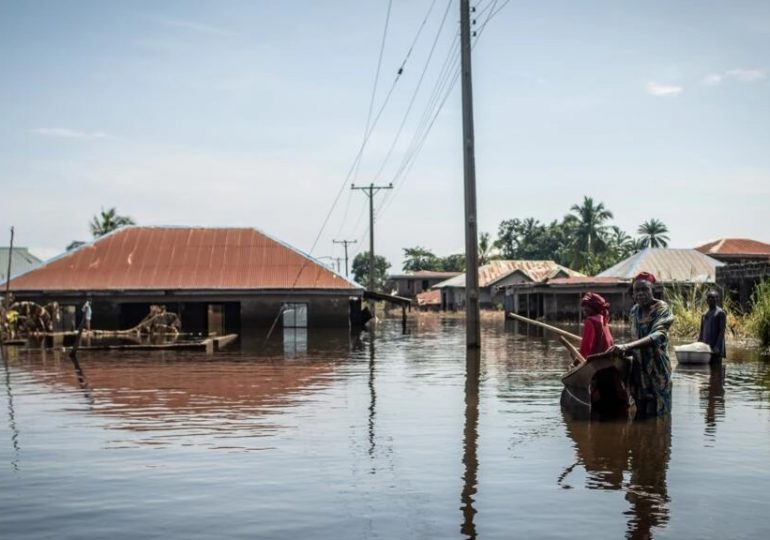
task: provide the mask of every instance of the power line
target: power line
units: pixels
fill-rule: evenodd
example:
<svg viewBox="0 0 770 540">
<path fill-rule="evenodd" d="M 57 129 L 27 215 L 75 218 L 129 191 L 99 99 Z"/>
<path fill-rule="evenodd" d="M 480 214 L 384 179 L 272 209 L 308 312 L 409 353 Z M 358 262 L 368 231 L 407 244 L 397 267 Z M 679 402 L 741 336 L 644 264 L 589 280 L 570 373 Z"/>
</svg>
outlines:
<svg viewBox="0 0 770 540">
<path fill-rule="evenodd" d="M 382 61 L 386 40 L 389 24 L 392 5 L 392 0 L 389 0 L 388 5 L 383 33 L 378 58 L 376 73 L 370 101 L 364 133 L 364 142 L 368 137 L 367 133 L 368 133 L 378 84 L 381 68 Z M 357 178 L 360 161 L 360 159 L 356 165 L 354 176 L 354 180 Z"/>
</svg>

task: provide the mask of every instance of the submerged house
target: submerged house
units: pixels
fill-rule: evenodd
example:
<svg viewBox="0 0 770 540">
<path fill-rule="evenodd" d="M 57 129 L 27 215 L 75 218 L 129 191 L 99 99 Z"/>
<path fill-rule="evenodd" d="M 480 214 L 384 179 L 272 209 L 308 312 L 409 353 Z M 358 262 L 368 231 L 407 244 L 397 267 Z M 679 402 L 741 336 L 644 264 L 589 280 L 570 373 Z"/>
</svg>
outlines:
<svg viewBox="0 0 770 540">
<path fill-rule="evenodd" d="M 715 283 L 717 271 L 723 263 L 692 249 L 647 248 L 642 250 L 593 277 L 571 277 L 552 279 L 539 283 L 525 283 L 506 287 L 506 312 L 512 311 L 525 316 L 550 320 L 581 320 L 580 300 L 583 294 L 590 291 L 603 295 L 611 303 L 611 314 L 614 318 L 627 316 L 633 302 L 630 290 L 632 279 L 639 273 L 645 271 L 654 274 L 657 280 L 656 287 L 660 294 L 665 287 L 688 287 L 699 284 Z"/>
<path fill-rule="evenodd" d="M 429 290 L 435 285 L 461 274 L 460 272 L 431 271 L 432 270 L 422 270 L 401 274 L 389 275 L 387 282 L 387 289 L 394 291 L 393 294 L 401 297 L 412 298 L 416 298 L 419 294 Z"/>
<path fill-rule="evenodd" d="M 730 297 L 742 310 L 748 310 L 752 293 L 757 283 L 766 279 L 770 279 L 770 244 L 750 239 L 734 238 L 724 238 L 695 248 L 695 249 L 727 264 L 717 269 L 716 282 L 726 296 Z"/>
<path fill-rule="evenodd" d="M 538 283 L 552 278 L 578 276 L 582 274 L 558 264 L 551 260 L 495 260 L 479 268 L 479 290 L 480 294 L 479 303 L 481 307 L 491 308 L 503 305 L 506 287 L 524 283 Z M 465 307 L 466 274 L 462 274 L 438 284 L 434 288 L 441 291 L 441 308 L 445 310 L 453 310 Z"/>
<path fill-rule="evenodd" d="M 10 288 L 16 299 L 33 301 L 43 304 L 57 300 L 70 314 L 77 313 L 76 308 L 89 295 L 93 300 L 93 328 L 109 330 L 131 328 L 148 313 L 150 305 L 159 304 L 180 315 L 183 332 L 205 334 L 240 333 L 242 328 L 269 327 L 275 324 L 287 327 L 344 327 L 358 323 L 363 289 L 306 254 L 253 228 L 129 227 L 120 229 L 49 261 L 37 268 L 11 279 Z"/>
</svg>

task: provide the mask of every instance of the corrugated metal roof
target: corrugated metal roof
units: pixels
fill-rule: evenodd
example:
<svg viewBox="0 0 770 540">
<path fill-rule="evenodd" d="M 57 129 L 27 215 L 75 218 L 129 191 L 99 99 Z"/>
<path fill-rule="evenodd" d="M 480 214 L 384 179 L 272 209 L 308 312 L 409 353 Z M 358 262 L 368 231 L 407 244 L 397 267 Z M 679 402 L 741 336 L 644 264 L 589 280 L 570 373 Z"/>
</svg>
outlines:
<svg viewBox="0 0 770 540">
<path fill-rule="evenodd" d="M 430 290 L 417 294 L 416 298 L 418 306 L 437 305 L 441 304 L 441 290 Z"/>
<path fill-rule="evenodd" d="M 30 253 L 26 247 L 18 247 L 14 246 L 11 261 L 11 276 L 14 277 L 33 269 L 40 265 L 42 261 Z M 7 278 L 9 255 L 11 252 L 10 247 L 0 247 L 0 283 L 4 283 Z"/>
<path fill-rule="evenodd" d="M 723 238 L 694 248 L 702 253 L 709 255 L 764 255 L 770 257 L 770 245 L 756 240 L 740 238 Z"/>
<path fill-rule="evenodd" d="M 49 261 L 42 266 L 12 280 L 10 289 L 19 291 L 185 290 L 302 289 L 362 289 L 309 256 L 252 228 L 126 227 Z"/>
<path fill-rule="evenodd" d="M 583 276 L 580 273 L 558 264 L 551 260 L 495 260 L 479 268 L 479 287 L 487 287 L 515 272 L 520 272 L 532 281 L 537 282 L 562 274 L 569 276 Z M 466 284 L 466 278 L 465 273 L 437 284 L 433 288 L 442 288 L 447 287 L 464 288 Z"/>
<path fill-rule="evenodd" d="M 394 274 L 389 276 L 389 279 L 425 279 L 442 278 L 447 279 L 461 274 L 461 272 L 431 271 L 429 270 L 419 270 L 421 271 L 407 272 L 403 274 Z"/>
<path fill-rule="evenodd" d="M 649 272 L 655 275 L 658 281 L 665 282 L 715 282 L 716 268 L 725 264 L 693 249 L 646 248 L 597 275 L 597 277 L 615 277 L 627 279 L 631 279 L 641 272 Z"/>
</svg>

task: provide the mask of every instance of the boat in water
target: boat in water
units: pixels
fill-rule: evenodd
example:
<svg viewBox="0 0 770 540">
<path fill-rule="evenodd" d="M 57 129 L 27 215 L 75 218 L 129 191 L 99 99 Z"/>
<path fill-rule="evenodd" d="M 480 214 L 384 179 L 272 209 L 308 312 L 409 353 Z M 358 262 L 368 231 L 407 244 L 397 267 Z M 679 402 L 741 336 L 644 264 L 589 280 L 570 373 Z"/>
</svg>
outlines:
<svg viewBox="0 0 770 540">
<path fill-rule="evenodd" d="M 563 389 L 561 396 L 561 407 L 569 411 L 572 417 L 591 419 L 628 418 L 634 416 L 636 411 L 635 403 L 629 391 L 630 363 L 627 359 L 618 356 L 603 354 L 589 356 L 585 362 L 573 367 L 562 377 Z"/>
</svg>

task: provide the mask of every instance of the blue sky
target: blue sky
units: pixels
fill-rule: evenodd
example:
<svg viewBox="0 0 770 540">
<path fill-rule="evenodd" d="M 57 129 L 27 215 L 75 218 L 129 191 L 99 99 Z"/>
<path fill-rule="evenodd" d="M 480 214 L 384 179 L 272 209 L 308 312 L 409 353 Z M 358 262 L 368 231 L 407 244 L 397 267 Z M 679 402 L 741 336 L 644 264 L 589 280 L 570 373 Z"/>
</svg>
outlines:
<svg viewBox="0 0 770 540">
<path fill-rule="evenodd" d="M 459 26 L 459 6 L 440 0 L 393 0 L 371 118 L 393 88 L 356 167 L 348 175 L 361 144 L 369 110 L 388 4 L 386 0 L 348 1 L 0 2 L 0 235 L 15 225 L 17 243 L 44 257 L 59 254 L 72 239 L 89 240 L 88 221 L 103 205 L 149 225 L 254 226 L 303 250 L 320 257 L 343 255 L 331 239 L 356 239 L 356 251 L 368 247 L 367 199 L 348 184 L 394 183 L 395 189 L 377 195 L 376 247 L 399 271 L 403 247 L 422 245 L 443 256 L 463 250 L 462 152 L 459 83 L 438 110 L 427 107 L 445 59 L 457 60 L 451 47 Z M 511 218 L 559 219 L 586 194 L 604 202 L 615 214 L 615 223 L 632 234 L 643 220 L 659 218 L 669 226 L 672 247 L 691 247 L 722 236 L 770 239 L 770 3 L 738 1 L 533 1 L 477 0 L 478 28 L 487 20 L 473 53 L 479 230 L 495 234 L 500 221 Z M 418 153 L 411 144 L 422 119 L 436 118 Z M 402 76 L 395 76 L 413 42 Z"/>
</svg>

